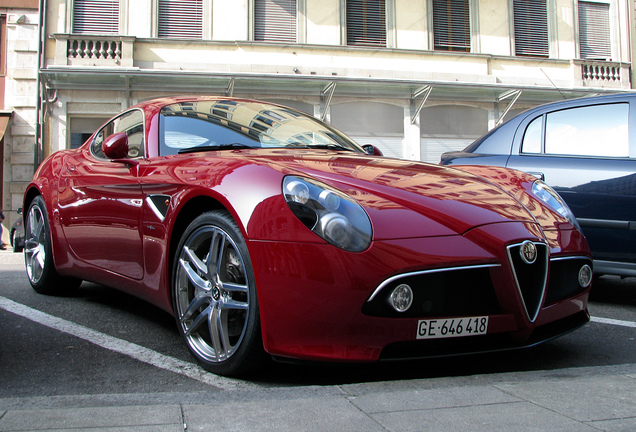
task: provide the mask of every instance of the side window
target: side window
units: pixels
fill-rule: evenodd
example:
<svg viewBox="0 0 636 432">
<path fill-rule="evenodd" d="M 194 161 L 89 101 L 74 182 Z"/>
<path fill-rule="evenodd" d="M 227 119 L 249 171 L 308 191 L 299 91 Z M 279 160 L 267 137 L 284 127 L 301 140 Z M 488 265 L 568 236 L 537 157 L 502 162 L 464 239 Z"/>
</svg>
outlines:
<svg viewBox="0 0 636 432">
<path fill-rule="evenodd" d="M 99 158 L 105 158 L 102 148 L 102 143 L 106 138 L 114 133 L 125 132 L 128 136 L 128 142 L 129 148 L 128 157 L 133 158 L 144 157 L 144 116 L 142 111 L 138 110 L 134 110 L 123 114 L 114 119 L 102 128 L 95 137 L 91 147 L 92 154 Z"/>
<path fill-rule="evenodd" d="M 543 116 L 541 116 L 533 120 L 532 120 L 526 129 L 523 139 L 521 149 L 522 153 L 527 153 L 536 154 L 541 153 L 541 149 L 543 124 Z"/>
<path fill-rule="evenodd" d="M 629 157 L 628 125 L 629 103 L 618 103 L 574 108 L 550 113 L 546 115 L 545 138 L 545 154 L 552 154 L 586 156 L 619 157 Z"/>
</svg>

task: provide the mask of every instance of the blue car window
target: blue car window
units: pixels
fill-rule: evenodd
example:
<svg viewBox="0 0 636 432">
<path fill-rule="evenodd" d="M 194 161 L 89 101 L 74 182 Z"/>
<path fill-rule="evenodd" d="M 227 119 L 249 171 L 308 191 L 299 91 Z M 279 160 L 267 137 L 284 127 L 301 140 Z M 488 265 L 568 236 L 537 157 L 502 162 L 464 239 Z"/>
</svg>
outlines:
<svg viewBox="0 0 636 432">
<path fill-rule="evenodd" d="M 629 105 L 624 103 L 580 107 L 558 111 L 547 114 L 546 121 L 545 150 L 546 154 L 607 157 L 629 157 L 628 124 Z"/>
<path fill-rule="evenodd" d="M 541 153 L 542 133 L 542 125 L 543 115 L 531 121 L 525 131 L 522 143 L 522 153 L 527 153 L 536 154 Z"/>
</svg>

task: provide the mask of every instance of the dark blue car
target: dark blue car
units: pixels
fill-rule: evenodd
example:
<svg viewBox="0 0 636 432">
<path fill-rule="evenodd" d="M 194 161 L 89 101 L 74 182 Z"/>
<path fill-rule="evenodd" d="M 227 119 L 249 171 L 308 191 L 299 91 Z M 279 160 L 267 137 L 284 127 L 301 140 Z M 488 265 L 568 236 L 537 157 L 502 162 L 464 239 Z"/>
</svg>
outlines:
<svg viewBox="0 0 636 432">
<path fill-rule="evenodd" d="M 503 166 L 528 172 L 542 179 L 557 190 L 572 210 L 589 242 L 594 258 L 594 270 L 596 274 L 612 274 L 624 276 L 636 276 L 636 92 L 568 100 L 543 105 L 526 111 L 494 129 L 459 152 L 450 152 L 442 154 L 441 165 L 475 164 Z"/>
</svg>

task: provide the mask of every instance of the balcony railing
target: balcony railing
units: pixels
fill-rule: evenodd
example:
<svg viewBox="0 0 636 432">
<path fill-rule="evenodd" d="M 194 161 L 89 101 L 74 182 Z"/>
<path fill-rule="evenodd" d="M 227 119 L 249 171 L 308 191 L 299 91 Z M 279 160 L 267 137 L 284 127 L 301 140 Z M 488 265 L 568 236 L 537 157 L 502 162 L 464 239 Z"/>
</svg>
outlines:
<svg viewBox="0 0 636 432">
<path fill-rule="evenodd" d="M 117 63 L 121 63 L 122 43 L 121 41 L 104 40 L 68 40 L 68 59 L 113 59 Z"/>
<path fill-rule="evenodd" d="M 116 66 L 131 67 L 133 64 L 133 47 L 135 37 L 95 35 L 78 35 L 56 34 L 52 37 L 56 39 L 56 50 L 55 65 L 81 65 L 85 66 L 90 65 L 106 67 L 111 66 Z"/>
<path fill-rule="evenodd" d="M 629 64 L 616 62 L 598 61 L 575 60 L 574 63 L 580 70 L 580 76 L 583 86 L 590 87 L 600 87 L 621 88 L 630 89 L 630 78 L 631 72 Z"/>
</svg>

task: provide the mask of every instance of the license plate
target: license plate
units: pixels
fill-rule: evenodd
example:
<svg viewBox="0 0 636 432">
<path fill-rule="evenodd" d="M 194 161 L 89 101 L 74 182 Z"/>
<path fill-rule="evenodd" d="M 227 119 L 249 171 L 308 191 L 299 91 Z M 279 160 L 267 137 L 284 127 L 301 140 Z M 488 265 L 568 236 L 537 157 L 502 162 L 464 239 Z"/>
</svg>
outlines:
<svg viewBox="0 0 636 432">
<path fill-rule="evenodd" d="M 419 320 L 417 330 L 417 339 L 428 339 L 443 338 L 460 337 L 486 334 L 488 329 L 488 324 L 489 318 L 486 316 L 468 317 L 444 319 L 439 319 Z"/>
</svg>

